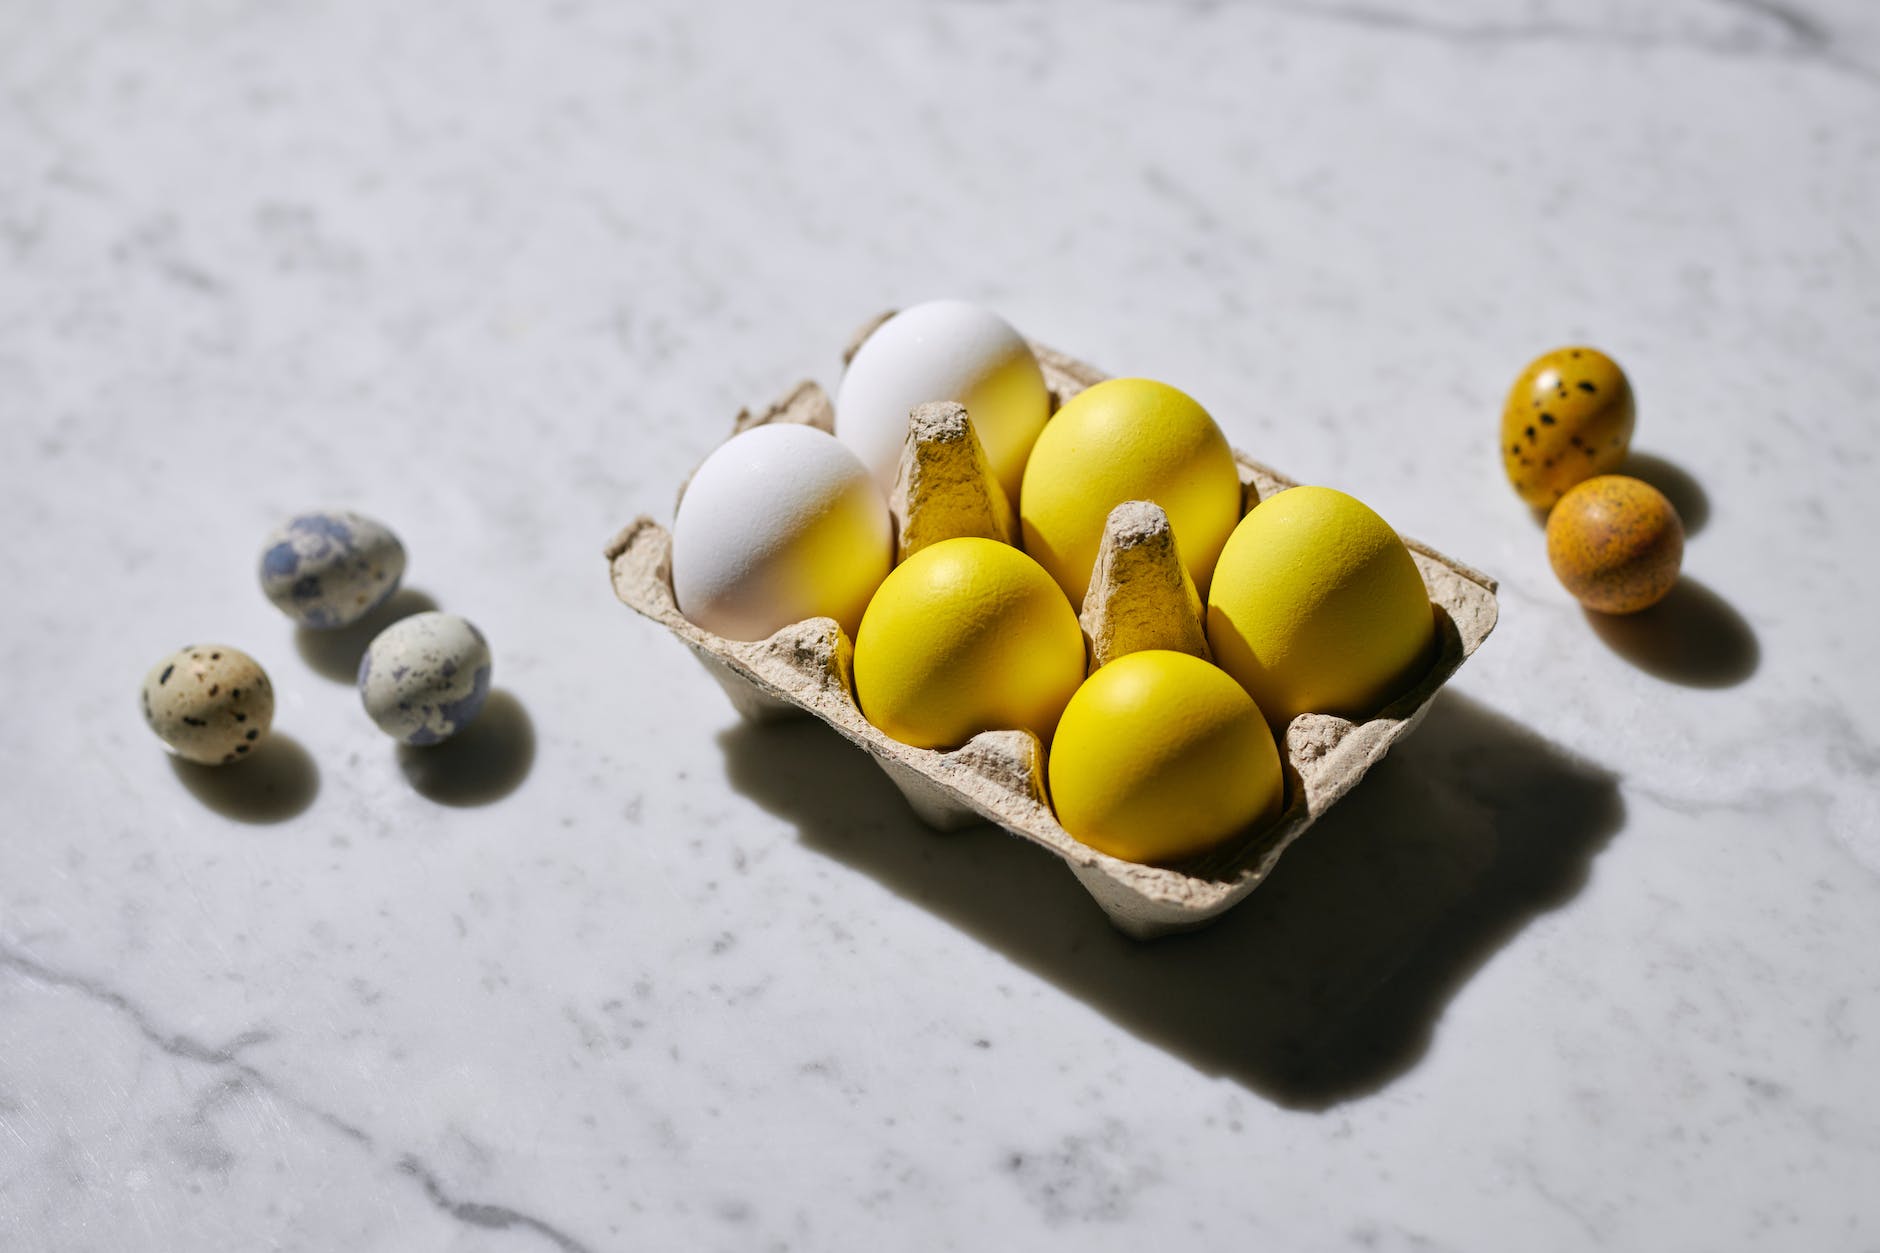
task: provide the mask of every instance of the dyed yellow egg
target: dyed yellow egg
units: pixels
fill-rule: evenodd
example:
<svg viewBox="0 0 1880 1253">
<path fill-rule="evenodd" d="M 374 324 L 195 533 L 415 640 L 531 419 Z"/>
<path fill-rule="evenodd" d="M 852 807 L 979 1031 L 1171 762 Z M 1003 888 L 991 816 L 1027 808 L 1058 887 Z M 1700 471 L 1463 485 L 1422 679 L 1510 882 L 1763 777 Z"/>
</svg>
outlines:
<svg viewBox="0 0 1880 1253">
<path fill-rule="evenodd" d="M 1205 596 L 1220 550 L 1240 517 L 1241 487 L 1233 453 L 1224 435 L 1203 406 L 1173 386 L 1145 379 L 1127 378 L 1104 381 L 1072 397 L 1047 424 L 1033 446 L 1021 483 L 1020 510 L 1023 546 L 1056 579 L 1074 605 L 1083 605 L 1109 511 L 1126 500 L 1152 500 L 1168 514 L 1182 560 L 1199 592 Z"/>
<path fill-rule="evenodd" d="M 1617 468 L 1625 460 L 1635 423 L 1635 404 L 1628 378 L 1611 358 L 1591 347 L 1573 346 L 1548 352 L 1532 361 L 1516 380 L 1504 407 L 1501 429 L 1501 454 L 1509 480 L 1525 502 L 1536 508 L 1550 508 L 1575 484 Z"/>
<path fill-rule="evenodd" d="M 1081 842 L 1117 858 L 1160 864 L 1200 855 L 1279 814 L 1285 787 L 1274 739 L 1258 707 L 1234 679 L 1203 660 L 1182 653 L 1154 650 L 1125 655 L 1095 672 L 1077 691 L 1062 715 L 1047 772 L 1060 825 Z"/>
<path fill-rule="evenodd" d="M 1301 486 L 1272 495 L 1247 514 L 1223 549 L 1208 604 L 1207 637 L 1217 663 L 1242 684 L 1276 728 L 1303 712 L 1330 713 L 1353 719 L 1368 718 L 1430 665 L 1436 649 L 1435 617 L 1420 573 L 1399 536 L 1379 515 L 1351 496 L 1325 487 Z"/>
<path fill-rule="evenodd" d="M 1666 596 L 1678 579 L 1683 548 L 1683 525 L 1671 502 L 1653 486 L 1628 476 L 1604 475 L 1580 483 L 1565 494 L 1549 516 L 1546 532 L 1548 559 L 1564 587 L 1586 607 L 1603 613 L 1626 614 L 1643 610 Z"/>
<path fill-rule="evenodd" d="M 1039 564 L 1012 546 L 981 538 L 957 538 L 922 548 L 888 575 L 867 606 L 855 639 L 853 667 L 857 701 L 865 717 L 891 738 L 922 748 L 954 748 L 986 730 L 1026 729 L 1048 743 L 1061 713 L 1085 675 L 1085 650 L 1081 627 L 1063 592 Z"/>
</svg>

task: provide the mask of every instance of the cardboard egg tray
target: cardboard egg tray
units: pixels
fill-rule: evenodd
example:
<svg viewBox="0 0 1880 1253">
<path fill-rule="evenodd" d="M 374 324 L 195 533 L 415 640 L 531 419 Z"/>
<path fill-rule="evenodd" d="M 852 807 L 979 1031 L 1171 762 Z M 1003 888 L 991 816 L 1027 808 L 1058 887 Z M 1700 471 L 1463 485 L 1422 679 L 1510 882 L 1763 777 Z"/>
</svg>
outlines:
<svg viewBox="0 0 1880 1253">
<path fill-rule="evenodd" d="M 1420 682 L 1359 724 L 1332 715 L 1301 714 L 1287 727 L 1281 746 L 1286 775 L 1286 806 L 1278 821 L 1203 857 L 1173 866 L 1121 861 L 1081 844 L 1058 824 L 1046 797 L 1045 751 L 1030 731 L 989 731 L 950 751 L 920 749 L 890 739 L 865 719 L 852 696 L 852 642 L 831 618 L 802 620 L 756 643 L 728 640 L 692 624 L 676 607 L 670 574 L 671 536 L 657 521 L 642 515 L 606 547 L 615 592 L 628 606 L 666 627 L 695 653 L 744 717 L 759 721 L 808 712 L 873 756 L 923 820 L 942 831 L 989 821 L 1060 856 L 1119 930 L 1141 939 L 1203 925 L 1246 897 L 1267 877 L 1283 852 L 1422 719 L 1438 689 L 1487 637 L 1497 621 L 1496 581 L 1412 540 L 1405 540 L 1428 588 L 1438 623 L 1440 654 Z M 1178 564 L 1161 510 L 1136 504 L 1113 512 L 1081 619 L 1095 665 L 1138 647 L 1171 647 L 1207 656 L 1194 590 Z M 957 406 L 923 406 L 913 423 L 925 441 L 918 459 L 912 433 L 892 501 L 898 529 L 897 561 L 918 545 L 964 533 L 1010 539 L 1010 508 L 984 473 L 980 451 Z M 771 422 L 797 422 L 833 431 L 833 405 L 821 387 L 805 381 L 767 410 L 739 414 L 732 433 Z M 1106 376 L 1061 354 L 1034 346 L 1056 407 Z M 1295 482 L 1236 451 L 1247 507 Z M 928 466 L 924 492 L 919 468 Z"/>
</svg>

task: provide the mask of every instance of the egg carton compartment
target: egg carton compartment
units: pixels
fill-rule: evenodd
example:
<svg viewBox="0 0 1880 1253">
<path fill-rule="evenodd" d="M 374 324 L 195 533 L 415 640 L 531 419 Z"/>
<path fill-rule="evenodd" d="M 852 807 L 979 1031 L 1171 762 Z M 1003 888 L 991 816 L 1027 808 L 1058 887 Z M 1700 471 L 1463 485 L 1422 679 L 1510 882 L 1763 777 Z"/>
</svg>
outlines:
<svg viewBox="0 0 1880 1253">
<path fill-rule="evenodd" d="M 1035 735 L 1021 730 L 987 731 L 951 751 L 921 749 L 890 739 L 865 719 L 853 696 L 852 641 L 831 618 L 815 618 L 793 624 L 758 642 L 732 641 L 694 625 L 677 608 L 671 580 L 671 536 L 658 521 L 641 515 L 605 547 L 615 594 L 628 606 L 667 628 L 696 655 L 745 718 L 761 721 L 810 713 L 873 756 L 925 823 L 944 831 L 989 821 L 1060 856 L 1118 929 L 1144 939 L 1204 925 L 1249 895 L 1266 878 L 1284 851 L 1420 722 L 1439 688 L 1491 633 L 1498 616 L 1495 580 L 1406 537 L 1434 608 L 1439 633 L 1439 656 L 1417 683 L 1363 722 L 1310 712 L 1293 718 L 1279 744 L 1286 775 L 1286 807 L 1275 822 L 1204 856 L 1176 865 L 1147 865 L 1117 859 L 1080 843 L 1058 824 L 1046 797 L 1045 751 Z M 1099 665 L 1107 647 L 1129 652 L 1112 639 L 1130 635 L 1132 623 L 1094 610 L 1115 579 L 1152 578 L 1168 569 L 1169 559 L 1156 560 L 1159 512 L 1118 510 L 1098 562 L 1107 571 L 1081 616 Z M 805 381 L 767 409 L 739 414 L 732 433 L 773 422 L 799 422 L 833 432 L 834 405 L 819 385 Z M 1034 344 L 1055 408 L 1106 376 L 1088 365 Z M 1296 482 L 1235 450 L 1246 508 Z M 956 407 L 928 406 L 928 440 L 947 442 Z M 905 467 L 894 501 L 902 529 L 919 532 L 908 524 Z M 1204 641 L 1182 650 L 1206 655 Z"/>
</svg>

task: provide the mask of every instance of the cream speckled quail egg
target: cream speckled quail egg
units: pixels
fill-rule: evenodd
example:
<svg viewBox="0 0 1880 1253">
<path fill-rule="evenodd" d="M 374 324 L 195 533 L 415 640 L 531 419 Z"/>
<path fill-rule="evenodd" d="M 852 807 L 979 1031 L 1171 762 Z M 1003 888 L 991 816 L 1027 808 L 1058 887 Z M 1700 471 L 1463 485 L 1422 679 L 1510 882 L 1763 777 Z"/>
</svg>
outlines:
<svg viewBox="0 0 1880 1253">
<path fill-rule="evenodd" d="M 425 746 L 439 743 L 465 728 L 481 711 L 490 690 L 491 656 L 486 640 L 476 627 L 461 617 L 443 612 L 425 612 L 400 620 L 376 635 L 361 659 L 357 683 L 367 712 L 383 732 L 408 745 Z"/>
<path fill-rule="evenodd" d="M 295 516 L 270 535 L 260 561 L 260 582 L 270 601 L 301 625 L 316 629 L 338 629 L 355 623 L 395 592 L 407 561 L 402 544 L 390 529 L 373 519 L 348 511 L 317 511 Z"/>
<path fill-rule="evenodd" d="M 274 694 L 266 672 L 251 656 L 226 644 L 188 645 L 157 663 L 143 681 L 141 704 L 146 723 L 175 755 L 198 764 L 217 765 L 235 762 L 250 754 L 269 734 L 274 710 Z"/>
</svg>

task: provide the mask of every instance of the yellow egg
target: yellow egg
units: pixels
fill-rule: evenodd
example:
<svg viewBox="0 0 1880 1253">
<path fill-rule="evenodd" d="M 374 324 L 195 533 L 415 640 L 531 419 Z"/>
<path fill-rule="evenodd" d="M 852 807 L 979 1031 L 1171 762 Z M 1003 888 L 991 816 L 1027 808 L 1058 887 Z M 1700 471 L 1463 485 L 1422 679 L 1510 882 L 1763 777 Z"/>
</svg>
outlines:
<svg viewBox="0 0 1880 1253">
<path fill-rule="evenodd" d="M 1683 549 L 1683 524 L 1674 507 L 1660 491 L 1638 479 L 1619 475 L 1603 475 L 1574 486 L 1556 505 L 1547 522 L 1546 538 L 1549 560 L 1562 584 L 1586 607 L 1603 613 L 1624 614 L 1640 611 L 1661 600 L 1678 581 Z"/>
<path fill-rule="evenodd" d="M 1155 650 L 1127 654 L 1098 670 L 1078 690 L 1063 713 L 1047 767 L 1053 800 L 1061 826 L 1083 843 L 1116 857 L 1139 862 L 1172 862 L 1201 854 L 1280 813 L 1284 786 L 1277 748 L 1260 710 L 1235 681 L 1216 667 L 1187 654 Z"/>
<path fill-rule="evenodd" d="M 1232 451 L 1220 428 L 1197 402 L 1172 386 L 1150 380 L 1133 378 L 1104 381 L 1071 398 L 1045 427 L 1032 449 L 1021 486 L 1020 516 L 1024 549 L 1049 571 L 1076 606 L 1083 603 L 1109 511 L 1129 500 L 1152 500 L 1168 514 L 1182 559 L 1199 592 L 1205 596 L 1219 553 L 1240 515 L 1241 488 Z"/>
<path fill-rule="evenodd" d="M 1435 657 L 1435 619 L 1421 575 L 1400 538 L 1382 518 L 1355 498 L 1329 488 L 1302 485 L 1273 495 L 1249 512 L 1224 547 L 1209 600 L 1207 634 L 1216 662 L 1243 685 L 1276 728 L 1303 712 L 1329 713 L 1356 720 L 1370 716 L 1416 679 Z"/>
<path fill-rule="evenodd" d="M 1501 450 L 1506 473 L 1522 499 L 1535 508 L 1550 508 L 1574 484 L 1617 468 L 1626 457 L 1635 421 L 1635 403 L 1629 382 L 1617 363 L 1594 348 L 1577 346 L 1558 349 L 1534 359 L 1518 377 L 1505 403 L 1501 428 Z"/>
<path fill-rule="evenodd" d="M 869 721 L 894 739 L 922 748 L 957 747 L 981 731 L 1026 728 L 1048 743 L 1063 708 L 1084 677 L 1085 653 L 1082 631 L 1068 600 L 1040 565 L 1014 547 L 982 538 L 957 538 L 921 549 L 888 575 L 867 607 L 855 640 L 853 667 L 858 704 Z"/>
</svg>

